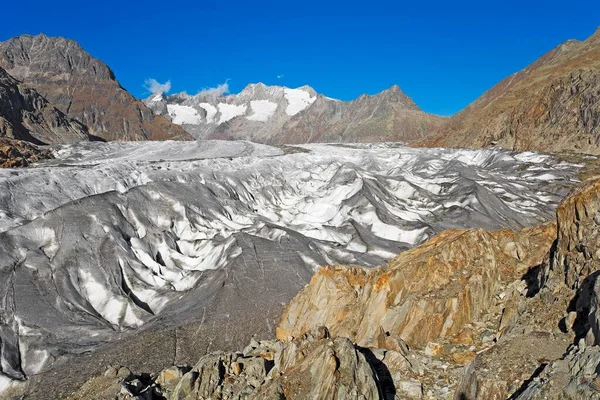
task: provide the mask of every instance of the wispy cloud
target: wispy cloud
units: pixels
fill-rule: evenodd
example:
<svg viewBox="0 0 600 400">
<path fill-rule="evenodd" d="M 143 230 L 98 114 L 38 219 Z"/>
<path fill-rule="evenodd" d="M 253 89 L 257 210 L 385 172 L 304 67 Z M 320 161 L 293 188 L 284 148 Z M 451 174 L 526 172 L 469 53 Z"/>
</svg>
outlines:
<svg viewBox="0 0 600 400">
<path fill-rule="evenodd" d="M 277 74 L 277 79 L 281 79 L 285 76 L 282 74 L 278 75 Z"/>
<path fill-rule="evenodd" d="M 150 78 L 145 81 L 144 86 L 147 90 L 153 94 L 157 94 L 166 93 L 170 91 L 171 89 L 171 82 L 169 79 L 166 83 L 161 83 L 154 79 Z"/>
<path fill-rule="evenodd" d="M 197 95 L 204 96 L 212 96 L 216 97 L 224 95 L 229 93 L 229 89 L 228 80 L 227 81 L 212 88 L 205 88 L 199 91 Z"/>
</svg>

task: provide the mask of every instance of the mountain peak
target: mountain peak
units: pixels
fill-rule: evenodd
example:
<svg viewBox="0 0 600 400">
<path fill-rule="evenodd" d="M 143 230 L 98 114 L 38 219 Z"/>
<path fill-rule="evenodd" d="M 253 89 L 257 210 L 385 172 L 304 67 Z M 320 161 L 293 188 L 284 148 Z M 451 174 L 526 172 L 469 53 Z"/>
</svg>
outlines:
<svg viewBox="0 0 600 400">
<path fill-rule="evenodd" d="M 104 63 L 87 52 L 75 41 L 61 37 L 49 37 L 43 34 L 33 36 L 22 35 L 0 43 L 0 66 L 15 78 L 36 89 L 44 98 L 69 117 L 77 120 L 85 125 L 91 134 L 107 140 L 135 140 L 183 138 L 190 138 L 189 134 L 179 127 L 170 123 L 165 118 L 158 118 L 148 109 L 121 87 L 111 69 Z"/>
<path fill-rule="evenodd" d="M 416 105 L 412 99 L 405 94 L 397 84 L 393 84 L 390 88 L 386 89 L 379 93 L 370 97 L 379 98 L 384 98 L 390 101 L 402 103 L 407 109 L 412 109 L 420 112 L 420 108 Z"/>
</svg>

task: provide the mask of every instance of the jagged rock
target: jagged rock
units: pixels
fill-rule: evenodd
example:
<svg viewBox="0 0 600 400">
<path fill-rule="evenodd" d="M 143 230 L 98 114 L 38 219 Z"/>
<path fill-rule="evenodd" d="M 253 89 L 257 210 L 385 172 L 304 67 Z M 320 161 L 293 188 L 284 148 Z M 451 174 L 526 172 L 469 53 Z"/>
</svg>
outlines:
<svg viewBox="0 0 600 400">
<path fill-rule="evenodd" d="M 490 316 L 497 318 L 503 309 L 495 310 L 498 294 L 527 271 L 528 267 L 540 264 L 555 236 L 555 225 L 546 225 L 517 232 L 505 230 L 490 232 L 479 230 L 449 230 L 441 233 L 419 247 L 406 251 L 390 261 L 385 270 L 354 267 L 327 267 L 319 270 L 306 288 L 301 291 L 284 310 L 277 332 L 278 338 L 290 340 L 317 325 L 327 326 L 334 335 L 349 337 L 360 345 L 368 347 L 386 346 L 380 339 L 382 331 L 385 336 L 402 338 L 409 346 L 423 347 L 439 338 L 459 337 L 466 323 L 483 322 Z M 521 249 L 518 256 L 512 249 L 517 247 Z"/>
<path fill-rule="evenodd" d="M 598 303 L 600 295 L 600 285 L 595 281 L 600 267 L 596 253 L 600 250 L 598 210 L 600 206 L 600 181 L 588 181 L 575 188 L 569 196 L 560 203 L 557 212 L 558 228 L 557 241 L 539 270 L 537 279 L 541 287 L 532 299 L 522 300 L 512 317 L 508 318 L 500 342 L 489 350 L 478 355 L 468 368 L 457 390 L 457 398 L 465 399 L 486 398 L 555 399 L 600 398 L 600 381 L 597 370 L 600 365 Z M 536 328 L 544 331 L 532 332 Z"/>
<path fill-rule="evenodd" d="M 585 279 L 600 268 L 600 181 L 590 181 L 577 186 L 568 197 L 560 203 L 557 209 L 558 229 L 558 239 L 554 263 L 557 275 L 565 275 L 565 284 L 572 288 L 576 289 L 582 286 Z"/>
<path fill-rule="evenodd" d="M 7 73 L 4 69 L 0 68 L 0 136 L 28 141 L 39 144 L 60 143 L 68 143 L 93 139 L 82 124 L 69 118 L 51 104 L 35 90 L 26 87 Z"/>
<path fill-rule="evenodd" d="M 27 142 L 16 140 L 11 140 L 4 138 L 0 138 L 0 168 L 25 167 L 29 165 L 30 163 L 40 161 L 40 160 L 53 158 L 51 151 L 45 149 L 41 149 L 34 145 Z"/>
<path fill-rule="evenodd" d="M 527 335 L 514 337 L 499 343 L 480 355 L 469 365 L 461 382 L 456 389 L 456 398 L 464 400 L 487 399 L 505 399 L 520 389 L 523 383 L 549 362 L 559 359 L 563 355 L 566 348 L 570 343 L 566 335 L 555 335 L 545 332 L 535 332 Z"/>
<path fill-rule="evenodd" d="M 544 367 L 542 372 L 531 380 L 520 392 L 516 400 L 534 400 L 538 399 L 559 400 L 572 400 L 585 399 L 596 400 L 600 399 L 600 378 L 599 374 L 600 362 L 600 347 L 594 347 L 581 350 L 573 348 L 565 358 L 554 362 Z"/>
<path fill-rule="evenodd" d="M 107 140 L 138 140 L 188 139 L 192 137 L 180 127 L 173 124 L 161 116 L 157 116 L 140 101 L 136 99 L 121 87 L 110 68 L 90 55 L 76 42 L 62 38 L 51 38 L 42 34 L 37 36 L 23 35 L 0 43 L 0 67 L 4 68 L 8 73 L 28 86 L 33 88 L 52 104 L 71 118 L 78 120 L 88 128 L 89 133 Z"/>
<path fill-rule="evenodd" d="M 254 348 L 268 349 L 266 358 L 235 353 L 215 352 L 202 357 L 190 371 L 182 375 L 183 369 L 177 367 L 164 370 L 153 380 L 148 380 L 144 375 L 122 374 L 123 368 L 113 367 L 103 374 L 88 381 L 71 399 L 98 398 L 114 398 L 123 399 L 135 396 L 145 399 L 188 400 L 197 399 L 318 399 L 379 399 L 378 379 L 364 355 L 346 338 L 330 338 L 327 329 L 320 327 L 289 343 L 272 341 L 254 342 Z M 414 384 L 406 384 L 406 392 L 414 394 L 417 390 Z"/>
</svg>

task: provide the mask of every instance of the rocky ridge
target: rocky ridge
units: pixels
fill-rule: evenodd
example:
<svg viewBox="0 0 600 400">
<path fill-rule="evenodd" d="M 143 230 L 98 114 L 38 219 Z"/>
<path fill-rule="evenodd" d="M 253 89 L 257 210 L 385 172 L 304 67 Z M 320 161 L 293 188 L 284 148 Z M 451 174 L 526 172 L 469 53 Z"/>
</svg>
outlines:
<svg viewBox="0 0 600 400">
<path fill-rule="evenodd" d="M 438 131 L 415 145 L 421 146 L 460 147 L 478 147 L 499 146 L 517 151 L 528 150 L 600 154 L 600 28 L 585 41 L 570 40 L 555 48 L 527 67 L 503 80 L 445 123 Z"/>
<path fill-rule="evenodd" d="M 169 399 L 210 397 L 204 388 L 210 385 L 213 398 L 344 398 L 327 392 L 333 388 L 345 387 L 358 398 L 448 398 L 465 399 L 498 398 L 531 399 L 540 398 L 557 399 L 600 398 L 600 328 L 600 286 L 597 282 L 600 248 L 600 180 L 593 180 L 581 184 L 559 205 L 556 224 L 548 224 L 519 231 L 450 230 L 441 233 L 422 245 L 399 255 L 384 269 L 366 269 L 355 266 L 325 267 L 318 271 L 310 282 L 284 310 L 277 331 L 278 340 L 255 343 L 241 353 L 229 353 L 224 360 L 220 352 L 205 357 L 191 370 L 174 373 L 171 368 L 148 378 L 146 383 L 128 394 L 157 393 Z M 290 368 L 281 367 L 281 360 L 269 371 L 250 369 L 243 378 L 237 363 L 258 356 L 264 360 L 280 360 L 286 352 L 306 349 L 301 358 L 294 358 Z M 112 379 L 112 384 L 124 393 L 135 374 L 127 379 Z M 334 375 L 347 385 L 319 385 L 335 369 Z M 240 392 L 230 389 L 240 382 L 247 383 L 250 376 L 257 381 Z M 82 390 L 94 390 L 106 377 L 90 380 Z M 176 376 L 169 385 L 164 384 L 165 374 Z M 206 364 L 219 356 L 220 363 Z"/>
<path fill-rule="evenodd" d="M 0 66 L 10 75 L 20 81 L 29 88 L 33 88 L 50 103 L 70 118 L 77 120 L 87 128 L 89 133 L 106 140 L 144 140 L 191 139 L 190 135 L 178 126 L 171 123 L 163 117 L 155 115 L 151 110 L 121 87 L 110 68 L 99 60 L 94 58 L 74 41 L 62 38 L 52 38 L 41 34 L 36 36 L 24 35 L 0 43 Z"/>
<path fill-rule="evenodd" d="M 76 121 L 71 119 L 52 105 L 36 91 L 26 87 L 7 73 L 4 69 L 0 68 L 0 136 L 28 141 L 36 144 L 66 143 L 90 140 L 94 138 L 88 134 L 86 127 Z"/>
<path fill-rule="evenodd" d="M 217 95 L 203 91 L 193 97 L 183 93 L 171 95 L 153 94 L 144 101 L 155 113 L 169 117 L 174 123 L 179 124 L 196 137 L 204 139 L 250 140 L 255 142 L 273 144 L 294 144 L 320 142 L 354 142 L 411 141 L 422 138 L 441 125 L 445 118 L 425 113 L 396 85 L 376 95 L 362 95 L 358 99 L 348 102 L 332 99 L 317 93 L 313 88 L 306 86 L 295 89 L 278 86 L 269 86 L 260 83 L 248 85 L 240 94 L 228 95 Z"/>
</svg>

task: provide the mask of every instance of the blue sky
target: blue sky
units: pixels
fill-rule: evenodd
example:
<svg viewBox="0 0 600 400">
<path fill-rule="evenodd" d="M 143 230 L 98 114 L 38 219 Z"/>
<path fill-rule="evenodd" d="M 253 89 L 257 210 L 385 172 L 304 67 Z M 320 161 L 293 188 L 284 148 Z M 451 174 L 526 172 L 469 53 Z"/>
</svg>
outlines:
<svg viewBox="0 0 600 400">
<path fill-rule="evenodd" d="M 185 91 L 192 93 L 227 82 L 232 93 L 239 92 L 247 83 L 260 82 L 295 87 L 308 84 L 328 96 L 350 101 L 363 93 L 374 94 L 396 83 L 425 111 L 445 115 L 457 112 L 504 77 L 524 67 L 552 48 L 570 38 L 585 39 L 600 25 L 600 1 L 581 0 L 569 3 L 556 1 L 440 2 L 433 1 L 389 2 L 363 1 L 359 3 L 327 1 L 277 2 L 245 1 L 119 1 L 109 0 L 98 2 L 66 1 L 56 2 L 32 0 L 27 2 L 12 2 L 2 6 L 3 22 L 0 26 L 0 41 L 25 33 L 67 37 L 79 41 L 88 52 L 106 62 L 114 71 L 121 84 L 139 98 L 148 96 L 143 82 L 150 77 L 160 82 L 171 81 L 171 92 Z"/>
</svg>

